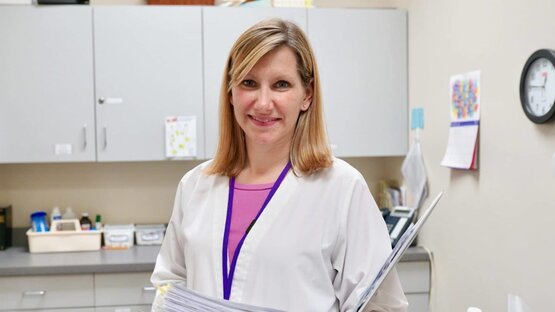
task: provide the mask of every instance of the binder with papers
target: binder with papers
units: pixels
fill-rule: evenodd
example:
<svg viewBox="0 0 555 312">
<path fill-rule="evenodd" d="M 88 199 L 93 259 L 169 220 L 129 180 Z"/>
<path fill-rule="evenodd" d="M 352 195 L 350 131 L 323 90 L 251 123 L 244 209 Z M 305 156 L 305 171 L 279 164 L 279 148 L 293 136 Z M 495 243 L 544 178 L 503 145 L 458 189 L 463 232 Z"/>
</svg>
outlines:
<svg viewBox="0 0 555 312">
<path fill-rule="evenodd" d="M 355 311 L 363 311 L 365 307 L 375 294 L 377 290 L 389 273 L 399 261 L 417 235 L 442 196 L 444 192 L 440 192 L 434 199 L 428 208 L 415 224 L 411 224 L 409 227 L 401 237 L 371 284 L 362 295 Z"/>
<path fill-rule="evenodd" d="M 160 301 L 155 301 L 152 307 L 152 311 L 177 312 L 187 311 L 220 312 L 284 312 L 279 310 L 249 305 L 233 302 L 226 300 L 204 296 L 192 290 L 187 289 L 185 285 L 178 283 L 171 283 Z M 399 261 L 402 256 L 406 251 L 426 221 L 441 197 L 443 193 L 441 191 L 435 198 L 428 208 L 415 224 L 411 224 L 400 239 L 386 260 L 375 278 L 368 288 L 363 292 L 354 311 L 363 311 L 366 306 L 374 296 L 377 290 L 388 274 Z"/>
</svg>

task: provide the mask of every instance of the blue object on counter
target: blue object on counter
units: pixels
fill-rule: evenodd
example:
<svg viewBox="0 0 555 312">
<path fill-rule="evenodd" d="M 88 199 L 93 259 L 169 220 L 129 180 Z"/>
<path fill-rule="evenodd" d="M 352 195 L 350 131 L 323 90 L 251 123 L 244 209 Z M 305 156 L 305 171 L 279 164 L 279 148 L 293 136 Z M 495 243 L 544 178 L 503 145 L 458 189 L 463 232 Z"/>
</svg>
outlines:
<svg viewBox="0 0 555 312">
<path fill-rule="evenodd" d="M 48 225 L 46 221 L 46 212 L 42 211 L 38 211 L 31 214 L 32 227 L 34 232 L 45 232 L 49 231 Z"/>
</svg>

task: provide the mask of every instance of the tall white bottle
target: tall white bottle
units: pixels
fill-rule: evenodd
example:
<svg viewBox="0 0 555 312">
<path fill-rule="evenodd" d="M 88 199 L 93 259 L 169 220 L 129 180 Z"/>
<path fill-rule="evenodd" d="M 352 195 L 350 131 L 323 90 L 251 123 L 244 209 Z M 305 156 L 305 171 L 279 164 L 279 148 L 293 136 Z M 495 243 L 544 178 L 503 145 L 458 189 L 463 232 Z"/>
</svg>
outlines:
<svg viewBox="0 0 555 312">
<path fill-rule="evenodd" d="M 62 215 L 59 207 L 58 206 L 54 206 L 51 213 L 51 229 L 52 231 L 52 227 L 53 221 L 62 219 Z M 57 228 L 56 226 L 56 230 L 60 231 L 62 229 L 61 224 L 58 224 Z"/>
</svg>

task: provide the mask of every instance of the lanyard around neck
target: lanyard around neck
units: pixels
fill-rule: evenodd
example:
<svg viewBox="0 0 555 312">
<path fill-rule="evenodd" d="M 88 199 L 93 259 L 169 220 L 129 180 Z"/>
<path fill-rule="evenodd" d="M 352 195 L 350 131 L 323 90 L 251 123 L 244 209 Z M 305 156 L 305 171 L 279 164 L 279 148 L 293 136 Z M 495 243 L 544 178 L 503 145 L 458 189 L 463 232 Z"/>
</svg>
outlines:
<svg viewBox="0 0 555 312">
<path fill-rule="evenodd" d="M 239 242 L 232 259 L 229 269 L 229 275 L 228 272 L 228 268 L 227 264 L 228 260 L 227 251 L 230 228 L 233 206 L 233 198 L 235 181 L 235 177 L 231 177 L 229 183 L 229 190 L 226 221 L 222 249 L 222 262 L 223 284 L 223 291 L 224 299 L 229 300 L 231 292 L 231 288 L 238 255 L 245 239 L 248 233 L 265 208 L 284 179 L 291 166 L 289 161 L 275 182 L 255 218 L 248 228 Z"/>
</svg>

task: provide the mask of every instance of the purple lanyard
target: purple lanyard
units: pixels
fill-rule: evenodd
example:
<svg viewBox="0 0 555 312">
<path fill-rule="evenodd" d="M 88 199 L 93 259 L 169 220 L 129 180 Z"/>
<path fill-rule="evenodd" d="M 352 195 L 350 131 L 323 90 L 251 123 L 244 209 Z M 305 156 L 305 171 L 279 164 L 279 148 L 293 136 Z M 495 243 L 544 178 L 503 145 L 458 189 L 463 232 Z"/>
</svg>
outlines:
<svg viewBox="0 0 555 312">
<path fill-rule="evenodd" d="M 228 263 L 227 254 L 228 254 L 227 250 L 233 206 L 233 198 L 235 181 L 235 177 L 231 177 L 229 183 L 229 191 L 226 222 L 225 229 L 223 238 L 222 255 L 223 288 L 224 299 L 229 300 L 230 296 L 234 273 L 237 259 L 244 241 L 249 231 L 260 216 L 265 208 L 284 179 L 291 166 L 291 162 L 288 162 L 271 189 L 262 206 L 256 216 L 243 235 L 234 253 L 232 261 L 230 265 L 230 271 L 228 275 L 227 261 Z"/>
</svg>

